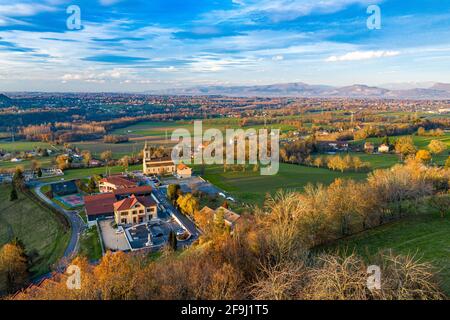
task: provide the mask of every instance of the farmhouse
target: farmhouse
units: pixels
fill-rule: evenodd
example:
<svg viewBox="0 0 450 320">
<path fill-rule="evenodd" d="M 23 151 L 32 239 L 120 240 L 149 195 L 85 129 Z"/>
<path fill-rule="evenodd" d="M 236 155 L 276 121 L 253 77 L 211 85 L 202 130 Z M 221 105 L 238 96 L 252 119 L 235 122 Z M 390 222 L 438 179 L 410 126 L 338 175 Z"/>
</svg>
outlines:
<svg viewBox="0 0 450 320">
<path fill-rule="evenodd" d="M 378 152 L 383 153 L 389 153 L 390 149 L 389 145 L 385 144 L 383 144 L 378 147 Z"/>
<path fill-rule="evenodd" d="M 122 176 L 109 176 L 111 177 L 104 178 L 99 181 L 99 191 L 102 193 L 106 193 L 113 192 L 116 190 L 130 188 L 137 187 L 137 183 L 126 177 Z"/>
<path fill-rule="evenodd" d="M 150 197 L 144 197 L 146 196 L 137 197 L 133 194 L 130 198 L 126 198 L 120 201 L 114 203 L 114 215 L 116 223 L 124 225 L 130 224 L 134 225 L 139 224 L 150 221 L 153 218 L 157 218 L 157 206 L 155 201 Z"/>
</svg>

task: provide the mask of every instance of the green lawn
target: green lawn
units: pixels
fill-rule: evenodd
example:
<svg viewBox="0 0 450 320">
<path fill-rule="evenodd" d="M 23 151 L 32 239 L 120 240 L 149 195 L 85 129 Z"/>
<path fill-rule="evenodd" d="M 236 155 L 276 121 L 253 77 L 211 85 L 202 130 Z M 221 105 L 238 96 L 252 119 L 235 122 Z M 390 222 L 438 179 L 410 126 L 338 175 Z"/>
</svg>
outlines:
<svg viewBox="0 0 450 320">
<path fill-rule="evenodd" d="M 349 154 L 352 156 L 356 156 L 360 158 L 364 162 L 370 162 L 370 170 L 389 168 L 398 163 L 399 163 L 399 157 L 395 154 L 369 154 L 361 152 L 350 152 Z M 331 156 L 332 155 L 320 154 L 320 156 L 325 157 Z M 343 156 L 347 155 L 347 153 L 337 154 Z M 313 156 L 317 158 L 317 155 Z"/>
<path fill-rule="evenodd" d="M 13 202 L 9 201 L 10 188 L 6 186 L 0 186 L 0 246 L 10 241 L 15 237 L 17 237 L 24 242 L 27 253 L 36 253 L 38 254 L 31 268 L 32 275 L 39 275 L 48 272 L 50 266 L 56 262 L 63 254 L 70 238 L 70 232 L 65 232 L 54 214 L 39 206 L 34 202 L 19 192 L 19 199 Z"/>
<path fill-rule="evenodd" d="M 450 133 L 446 133 L 444 136 L 438 137 L 429 137 L 413 135 L 409 135 L 412 137 L 414 143 L 418 149 L 426 149 L 432 140 L 439 140 L 445 143 L 449 150 L 442 154 L 433 156 L 433 161 L 440 165 L 444 164 L 449 155 L 450 149 Z M 352 143 L 357 143 L 362 144 L 366 141 L 372 142 L 377 144 L 381 144 L 384 138 L 378 137 L 373 138 L 369 138 L 364 140 L 357 140 Z M 388 138 L 390 138 L 390 142 L 393 143 L 398 139 L 406 136 L 393 136 Z M 383 157 L 394 156 L 392 155 L 381 154 L 383 155 L 373 155 Z"/>
<path fill-rule="evenodd" d="M 39 181 L 46 182 L 50 182 L 61 181 L 63 178 L 65 181 L 77 179 L 83 179 L 96 174 L 106 174 L 106 167 L 100 167 L 98 168 L 91 168 L 73 169 L 65 170 L 63 176 L 48 178 Z M 111 174 L 120 173 L 124 171 L 124 167 L 120 166 L 109 167 Z M 142 164 L 131 166 L 128 169 L 129 171 L 142 170 Z"/>
<path fill-rule="evenodd" d="M 15 142 L 0 142 L 0 150 L 3 150 L 9 152 L 18 152 L 35 150 L 39 148 L 45 149 L 55 150 L 53 146 L 49 143 L 45 142 L 25 141 L 19 141 Z"/>
<path fill-rule="evenodd" d="M 343 240 L 338 241 L 337 247 L 343 250 L 348 248 L 350 252 L 354 250 L 365 257 L 375 254 L 381 250 L 392 249 L 395 254 L 415 254 L 422 259 L 431 263 L 438 269 L 444 291 L 450 296 L 450 215 L 443 219 L 435 215 L 430 214 L 423 216 L 417 216 L 376 228 Z"/>
<path fill-rule="evenodd" d="M 337 178 L 351 178 L 357 180 L 361 180 L 367 178 L 367 173 L 362 172 L 358 173 L 352 172 L 342 173 L 322 168 L 318 168 L 287 164 L 280 164 L 280 169 L 277 175 L 271 176 L 262 176 L 259 171 L 254 173 L 251 166 L 244 172 L 235 172 L 229 171 L 224 174 L 222 165 L 215 165 L 207 166 L 203 177 L 207 180 L 238 198 L 242 202 L 257 204 L 263 204 L 265 193 L 275 193 L 278 189 L 293 190 L 300 190 L 309 183 L 317 183 L 330 184 Z M 199 167 L 194 167 L 197 173 L 200 172 Z"/>
<path fill-rule="evenodd" d="M 102 256 L 102 251 L 98 232 L 97 227 L 94 226 L 87 230 L 81 235 L 80 240 L 80 254 L 85 256 L 91 261 L 95 261 L 99 260 Z"/>
<path fill-rule="evenodd" d="M 24 168 L 25 169 L 30 169 L 31 167 L 32 160 L 23 160 L 25 161 L 18 162 L 4 161 L 0 161 L 0 169 L 13 169 L 19 166 Z M 52 166 L 52 161 L 53 157 L 46 157 L 44 158 L 36 158 L 35 160 L 40 164 L 42 168 L 47 168 Z"/>
</svg>

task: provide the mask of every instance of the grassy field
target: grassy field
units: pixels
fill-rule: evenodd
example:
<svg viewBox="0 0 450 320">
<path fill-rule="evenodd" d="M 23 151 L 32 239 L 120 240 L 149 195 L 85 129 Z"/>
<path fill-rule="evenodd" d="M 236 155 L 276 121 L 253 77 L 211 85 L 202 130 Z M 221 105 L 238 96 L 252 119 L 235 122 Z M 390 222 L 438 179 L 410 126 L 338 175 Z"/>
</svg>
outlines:
<svg viewBox="0 0 450 320">
<path fill-rule="evenodd" d="M 16 163 L 9 161 L 0 161 L 0 169 L 13 169 L 19 166 L 25 168 L 23 169 L 27 169 L 31 168 L 31 166 L 32 160 L 24 160 L 26 161 L 16 162 Z M 44 158 L 38 158 L 36 159 L 43 169 L 44 168 L 51 167 L 52 165 L 52 161 L 53 157 L 46 157 Z"/>
<path fill-rule="evenodd" d="M 60 223 L 52 213 L 42 208 L 19 192 L 19 199 L 13 202 L 9 201 L 10 188 L 5 186 L 0 186 L 0 246 L 10 241 L 17 236 L 25 245 L 28 254 L 33 253 L 38 254 L 31 268 L 32 275 L 37 275 L 45 273 L 49 271 L 49 267 L 59 259 L 63 254 L 69 240 L 70 232 L 64 232 Z"/>
<path fill-rule="evenodd" d="M 423 216 L 418 216 L 386 225 L 339 241 L 337 247 L 341 250 L 355 251 L 365 257 L 378 253 L 378 251 L 392 249 L 395 254 L 415 254 L 423 260 L 431 263 L 439 270 L 439 274 L 442 281 L 442 286 L 446 293 L 450 295 L 450 216 L 443 219 L 435 215 L 430 214 Z"/>
<path fill-rule="evenodd" d="M 108 144 L 100 141 L 79 142 L 72 144 L 82 150 L 89 150 L 94 156 L 98 157 L 101 152 L 108 150 L 112 151 L 114 158 L 118 159 L 125 155 L 129 155 L 133 153 L 138 153 L 143 149 L 145 141 L 148 141 L 150 144 L 171 146 L 175 144 L 171 139 L 172 132 L 177 129 L 187 129 L 193 136 L 194 127 L 192 122 L 184 121 L 179 121 L 175 122 L 143 122 L 113 131 L 111 134 L 122 135 L 127 135 L 131 141 L 118 144 Z M 228 124 L 223 123 L 223 120 L 207 120 L 203 121 L 203 131 L 213 128 L 220 129 L 223 133 L 227 129 L 233 129 L 240 128 L 237 119 L 231 120 L 226 119 L 232 123 Z M 285 131 L 295 128 L 288 125 L 281 125 L 275 124 L 266 126 L 269 128 L 276 128 Z M 256 125 L 254 126 L 244 127 L 245 130 L 249 128 L 262 129 L 264 125 Z"/>
<path fill-rule="evenodd" d="M 207 166 L 205 170 L 204 178 L 217 186 L 230 193 L 241 201 L 260 205 L 264 200 L 265 193 L 275 193 L 278 189 L 293 190 L 301 190 L 309 183 L 317 183 L 330 184 L 337 178 L 351 178 L 357 180 L 361 180 L 367 178 L 367 173 L 362 172 L 358 173 L 352 172 L 342 173 L 322 168 L 317 168 L 286 164 L 280 164 L 280 168 L 278 174 L 273 176 L 262 176 L 259 172 L 253 172 L 251 166 L 244 172 L 240 171 L 236 172 L 229 171 L 225 173 L 223 171 L 223 166 L 217 165 Z M 196 172 L 199 172 L 199 168 L 197 168 Z"/>
<path fill-rule="evenodd" d="M 3 150 L 7 152 L 15 152 L 30 151 L 35 150 L 39 148 L 45 149 L 55 150 L 55 148 L 49 143 L 44 142 L 24 141 L 17 141 L 15 142 L 0 142 L 0 150 Z"/>
<path fill-rule="evenodd" d="M 80 238 L 80 254 L 85 256 L 91 261 L 95 261 L 99 260 L 102 256 L 102 252 L 99 235 L 96 227 L 94 226 L 83 233 Z"/>
<path fill-rule="evenodd" d="M 42 182 L 53 182 L 65 180 L 65 181 L 77 179 L 83 179 L 91 176 L 97 174 L 106 174 L 106 167 L 100 167 L 98 168 L 91 168 L 75 169 L 71 169 L 64 171 L 64 176 L 61 176 L 43 179 L 39 180 Z M 124 167 L 120 166 L 109 167 L 108 172 L 114 174 L 124 172 Z M 142 164 L 138 165 L 135 165 L 128 168 L 129 171 L 142 170 Z"/>
</svg>

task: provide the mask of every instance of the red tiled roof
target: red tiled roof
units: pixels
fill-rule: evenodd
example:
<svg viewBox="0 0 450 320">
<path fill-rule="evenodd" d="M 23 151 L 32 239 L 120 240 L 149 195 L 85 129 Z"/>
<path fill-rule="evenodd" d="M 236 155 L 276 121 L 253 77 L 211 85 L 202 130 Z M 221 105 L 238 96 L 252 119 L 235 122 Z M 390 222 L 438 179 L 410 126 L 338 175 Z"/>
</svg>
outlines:
<svg viewBox="0 0 450 320">
<path fill-rule="evenodd" d="M 140 195 L 150 193 L 152 192 L 152 187 L 148 186 L 136 186 L 138 187 L 125 188 L 114 190 L 114 194 L 117 196 L 118 195 L 129 195 L 133 194 L 136 195 Z"/>
<path fill-rule="evenodd" d="M 113 176 L 105 178 L 104 178 L 99 181 L 102 182 L 106 182 L 114 185 L 120 188 L 128 188 L 135 187 L 137 186 L 136 182 L 130 180 L 126 178 L 118 176 Z"/>
<path fill-rule="evenodd" d="M 156 204 L 152 199 L 152 198 L 147 196 L 137 197 L 133 195 L 129 198 L 127 198 L 120 201 L 114 203 L 114 209 L 118 211 L 127 210 L 128 210 L 138 203 L 142 204 L 145 208 L 149 207 L 157 205 Z"/>
<path fill-rule="evenodd" d="M 190 168 L 186 165 L 182 163 L 181 163 L 177 165 L 177 170 L 181 170 L 188 169 Z"/>
<path fill-rule="evenodd" d="M 116 198 L 114 194 L 110 193 L 101 194 L 89 196 L 85 196 L 84 199 L 85 207 L 87 215 L 92 216 L 99 215 L 110 214 L 114 213 L 114 208 L 113 204 L 116 202 Z"/>
</svg>

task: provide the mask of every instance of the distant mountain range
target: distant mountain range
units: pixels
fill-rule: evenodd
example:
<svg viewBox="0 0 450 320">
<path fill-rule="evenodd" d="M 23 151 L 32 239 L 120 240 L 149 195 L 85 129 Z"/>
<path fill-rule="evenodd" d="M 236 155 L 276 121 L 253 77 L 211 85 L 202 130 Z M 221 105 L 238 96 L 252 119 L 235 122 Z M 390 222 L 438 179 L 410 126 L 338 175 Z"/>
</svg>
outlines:
<svg viewBox="0 0 450 320">
<path fill-rule="evenodd" d="M 6 96 L 2 94 L 0 94 L 0 108 L 4 108 L 11 107 L 13 104 L 13 100 Z"/>
<path fill-rule="evenodd" d="M 252 86 L 200 86 L 188 88 L 177 88 L 145 92 L 153 94 L 182 95 L 211 95 L 240 96 L 244 97 L 253 96 L 278 97 L 283 97 L 332 98 L 336 97 L 349 98 L 374 98 L 397 99 L 450 99 L 450 84 L 442 83 L 435 83 L 427 88 L 420 87 L 408 89 L 391 89 L 357 84 L 351 86 L 337 87 L 322 85 L 311 85 L 299 82 L 295 83 Z"/>
</svg>

